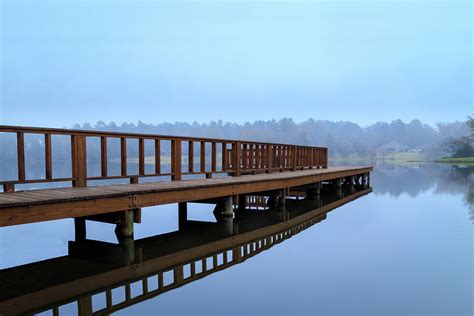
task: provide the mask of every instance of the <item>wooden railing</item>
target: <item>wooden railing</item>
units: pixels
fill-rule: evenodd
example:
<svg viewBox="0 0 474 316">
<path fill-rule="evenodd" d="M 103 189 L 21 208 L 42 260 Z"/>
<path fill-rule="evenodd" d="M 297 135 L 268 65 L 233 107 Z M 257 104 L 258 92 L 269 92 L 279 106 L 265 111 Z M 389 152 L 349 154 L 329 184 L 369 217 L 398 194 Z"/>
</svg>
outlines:
<svg viewBox="0 0 474 316">
<path fill-rule="evenodd" d="M 130 179 L 130 183 L 138 183 L 138 179 L 144 177 L 170 176 L 172 180 L 181 180 L 183 175 L 205 175 L 208 179 L 214 174 L 224 173 L 236 176 L 243 174 L 252 173 L 297 170 L 327 167 L 327 148 L 270 143 L 247 141 L 145 134 L 76 130 L 9 126 L 0 125 L 0 137 L 8 133 L 16 135 L 16 157 L 17 175 L 16 179 L 0 179 L 4 192 L 11 192 L 15 190 L 15 184 L 54 182 L 71 182 L 74 187 L 82 187 L 87 186 L 87 182 L 93 180 Z M 41 135 L 45 140 L 40 141 L 44 156 L 44 177 L 27 177 L 25 150 L 25 137 L 29 134 Z M 56 177 L 53 168 L 53 157 L 52 150 L 54 146 L 53 136 L 64 136 L 68 138 L 71 152 L 70 160 L 63 163 L 70 164 L 71 171 L 69 177 Z M 100 175 L 89 175 L 87 166 L 89 159 L 87 148 L 87 141 L 94 138 L 100 141 Z M 110 161 L 108 154 L 108 144 L 111 139 L 118 139 L 120 144 L 120 170 L 119 174 L 110 175 L 108 168 Z M 137 155 L 133 157 L 127 157 L 127 145 L 132 140 L 138 141 Z M 128 172 L 129 159 L 137 159 L 138 172 Z M 153 156 L 145 156 L 145 149 L 147 144 L 153 148 Z M 147 162 L 155 167 L 151 171 L 145 171 Z M 163 170 L 164 160 L 169 161 L 169 170 Z M 6 168 L 3 163 L 0 169 L 0 177 L 2 174 L 2 168 Z"/>
</svg>

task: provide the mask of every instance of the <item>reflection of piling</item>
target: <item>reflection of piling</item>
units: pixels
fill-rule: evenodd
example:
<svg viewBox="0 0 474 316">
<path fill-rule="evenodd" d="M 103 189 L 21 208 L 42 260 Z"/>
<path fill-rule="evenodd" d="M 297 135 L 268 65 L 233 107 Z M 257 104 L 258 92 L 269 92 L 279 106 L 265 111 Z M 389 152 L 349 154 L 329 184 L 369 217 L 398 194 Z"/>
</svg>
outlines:
<svg viewBox="0 0 474 316">
<path fill-rule="evenodd" d="M 320 198 L 321 188 L 321 182 L 317 182 L 309 187 L 306 192 L 306 198 L 310 200 L 317 200 Z"/>
<path fill-rule="evenodd" d="M 86 225 L 85 218 L 76 218 L 74 219 L 75 233 L 75 241 L 79 241 L 87 239 L 86 238 Z"/>
<path fill-rule="evenodd" d="M 233 233 L 233 198 L 234 197 L 230 196 L 226 198 L 225 197 L 224 204 L 223 215 L 222 222 L 225 229 L 225 234 L 230 235 L 234 234 Z"/>
<path fill-rule="evenodd" d="M 186 225 L 187 219 L 187 203 L 185 202 L 181 202 L 183 203 L 178 203 L 178 226 L 180 231 L 184 230 Z"/>
<path fill-rule="evenodd" d="M 223 211 L 223 215 L 229 217 L 233 217 L 233 197 L 231 196 L 224 198 Z"/>
<path fill-rule="evenodd" d="M 362 184 L 364 188 L 368 188 L 370 185 L 370 173 L 364 173 L 362 176 Z"/>
<path fill-rule="evenodd" d="M 223 233 L 226 235 L 233 235 L 234 233 L 234 218 L 230 216 L 224 216 L 222 220 Z"/>
<path fill-rule="evenodd" d="M 124 252 L 126 264 L 128 265 L 134 263 L 135 263 L 135 248 L 134 239 L 129 237 L 127 238 L 122 238 L 120 241 L 120 245 Z"/>
</svg>

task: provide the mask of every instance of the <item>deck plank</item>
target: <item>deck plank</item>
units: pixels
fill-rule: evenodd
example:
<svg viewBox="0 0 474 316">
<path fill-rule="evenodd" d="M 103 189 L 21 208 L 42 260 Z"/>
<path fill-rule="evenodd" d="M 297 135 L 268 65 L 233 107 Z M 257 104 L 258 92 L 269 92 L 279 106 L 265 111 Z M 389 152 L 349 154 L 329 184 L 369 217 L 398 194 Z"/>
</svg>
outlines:
<svg viewBox="0 0 474 316">
<path fill-rule="evenodd" d="M 245 194 L 286 188 L 359 174 L 371 172 L 373 167 L 328 167 L 330 168 L 279 172 L 268 174 L 246 175 L 238 177 L 224 177 L 208 179 L 194 179 L 175 181 L 150 182 L 135 184 L 118 184 L 102 186 L 66 188 L 58 188 L 7 193 L 0 193 L 0 227 L 25 223 L 106 213 L 121 210 L 173 203 L 182 202 L 240 194 Z"/>
<path fill-rule="evenodd" d="M 372 169 L 369 167 L 330 167 L 326 169 L 318 169 L 298 171 L 291 171 L 278 173 L 249 175 L 238 177 L 225 177 L 209 179 L 195 179 L 176 181 L 151 182 L 136 184 L 118 184 L 103 186 L 68 188 L 58 188 L 16 192 L 10 193 L 0 193 L 0 208 L 14 207 L 34 204 L 51 203 L 67 200 L 98 198 L 110 197 L 118 195 L 125 195 L 143 193 L 153 193 L 186 189 L 193 189 L 211 187 L 222 185 L 234 185 L 276 180 L 284 180 L 315 175 L 325 175 L 343 171 L 354 172 L 363 169 Z"/>
</svg>

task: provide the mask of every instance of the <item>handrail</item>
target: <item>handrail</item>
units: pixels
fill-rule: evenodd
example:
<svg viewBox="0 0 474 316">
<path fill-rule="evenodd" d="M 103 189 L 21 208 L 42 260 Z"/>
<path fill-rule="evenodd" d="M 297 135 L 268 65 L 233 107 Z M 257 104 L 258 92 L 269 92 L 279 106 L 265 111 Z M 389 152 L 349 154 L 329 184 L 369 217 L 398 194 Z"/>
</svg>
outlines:
<svg viewBox="0 0 474 316">
<path fill-rule="evenodd" d="M 183 175 L 204 175 L 209 179 L 214 174 L 224 173 L 236 176 L 243 174 L 265 172 L 296 170 L 311 168 L 327 168 L 327 148 L 251 141 L 193 137 L 115 132 L 14 126 L 0 125 L 0 135 L 7 133 L 16 133 L 17 178 L 10 180 L 0 180 L 4 192 L 14 192 L 16 184 L 71 181 L 74 187 L 82 187 L 87 186 L 87 181 L 119 179 L 129 178 L 131 183 L 138 183 L 138 179 L 143 177 L 170 176 L 172 180 L 181 180 Z M 45 166 L 43 178 L 28 178 L 26 174 L 25 159 L 25 134 L 39 134 L 44 136 L 43 146 Z M 71 177 L 55 177 L 53 173 L 52 153 L 53 135 L 70 136 L 71 161 Z M 87 138 L 100 138 L 100 176 L 89 175 L 87 171 L 87 162 L 90 158 L 87 151 Z M 108 171 L 108 164 L 109 160 L 107 147 L 109 139 L 120 139 L 120 174 L 110 175 Z M 155 167 L 153 172 L 146 172 L 145 167 L 146 163 L 145 148 L 147 142 L 153 142 L 154 150 L 153 163 Z M 127 140 L 138 140 L 138 150 L 137 157 L 127 157 Z M 130 158 L 138 159 L 138 173 L 130 173 L 127 167 Z M 169 170 L 162 170 L 162 149 L 166 149 L 170 162 Z M 183 167 L 183 154 L 187 155 L 187 160 Z M 199 152 L 194 150 L 199 144 Z"/>
</svg>

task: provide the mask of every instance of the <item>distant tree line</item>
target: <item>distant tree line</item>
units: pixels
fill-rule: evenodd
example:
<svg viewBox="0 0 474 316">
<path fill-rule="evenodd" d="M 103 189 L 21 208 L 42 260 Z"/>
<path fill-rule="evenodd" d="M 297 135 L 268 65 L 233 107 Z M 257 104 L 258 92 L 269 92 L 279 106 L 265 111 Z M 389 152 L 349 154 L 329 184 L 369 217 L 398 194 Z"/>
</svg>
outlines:
<svg viewBox="0 0 474 316">
<path fill-rule="evenodd" d="M 180 122 L 172 123 L 147 124 L 140 121 L 136 123 L 123 123 L 119 125 L 114 122 L 106 123 L 100 120 L 95 124 L 86 123 L 81 125 L 77 124 L 71 127 L 76 129 L 158 134 L 249 140 L 320 146 L 328 147 L 331 156 L 336 155 L 346 157 L 353 154 L 365 157 L 372 155 L 378 147 L 393 141 L 399 142 L 410 148 L 420 150 L 434 157 L 442 156 L 449 148 L 450 141 L 457 139 L 470 137 L 470 127 L 463 122 L 438 123 L 435 127 L 416 120 L 406 123 L 400 120 L 389 122 L 380 122 L 364 127 L 352 122 L 341 121 L 337 122 L 332 121 L 311 119 L 298 123 L 288 118 L 279 120 L 259 121 L 244 124 L 226 123 L 221 121 L 205 123 L 184 123 Z M 16 154 L 16 148 L 15 135 L 0 135 L 0 160 L 11 160 Z M 31 136 L 25 138 L 27 155 L 31 155 L 33 159 L 44 160 L 44 138 Z M 66 150 L 69 140 L 58 136 L 53 144 L 53 150 L 56 154 L 56 159 L 67 159 L 70 153 Z M 91 146 L 90 151 L 98 151 L 98 144 Z M 118 151 L 112 156 L 119 155 Z M 470 125 L 472 130 L 472 119 Z"/>
<path fill-rule="evenodd" d="M 390 142 L 395 141 L 414 149 L 418 149 L 433 155 L 441 155 L 440 151 L 449 149 L 444 146 L 449 140 L 470 136 L 470 128 L 463 122 L 439 123 L 434 127 L 417 120 L 406 123 L 400 120 L 395 120 L 389 123 L 385 122 L 380 122 L 364 127 L 352 122 L 341 121 L 337 122 L 325 120 L 317 120 L 311 119 L 296 124 L 292 119 L 285 118 L 280 120 L 261 121 L 249 122 L 243 124 L 225 123 L 221 121 L 206 123 L 184 123 L 180 122 L 172 123 L 147 124 L 140 121 L 136 124 L 124 123 L 118 126 L 115 122 L 107 123 L 100 121 L 93 125 L 88 123 L 72 126 L 78 129 L 142 133 L 236 139 L 276 142 L 295 144 L 321 146 L 330 148 L 330 155 L 336 155 L 347 156 L 354 153 L 363 156 L 371 155 L 379 147 Z"/>
</svg>

